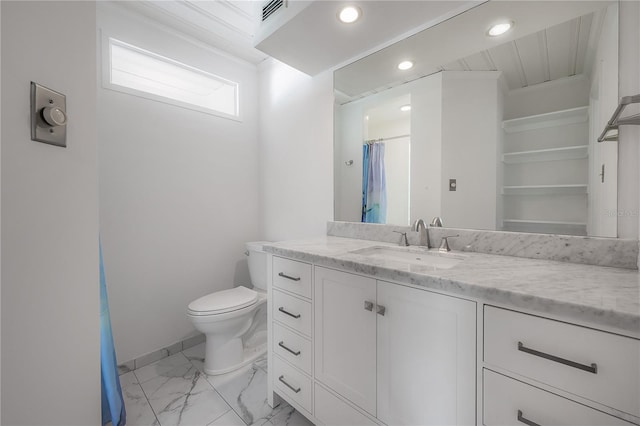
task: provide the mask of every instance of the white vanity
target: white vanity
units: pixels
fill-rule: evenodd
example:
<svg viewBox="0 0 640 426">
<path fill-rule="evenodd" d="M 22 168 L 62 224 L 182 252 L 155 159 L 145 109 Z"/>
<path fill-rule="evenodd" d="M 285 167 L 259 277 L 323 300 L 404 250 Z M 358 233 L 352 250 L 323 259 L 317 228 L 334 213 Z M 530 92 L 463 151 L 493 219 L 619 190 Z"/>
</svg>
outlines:
<svg viewBox="0 0 640 426">
<path fill-rule="evenodd" d="M 390 425 L 518 425 L 627 425 L 640 422 L 640 327 L 638 271 L 475 253 L 424 254 L 423 248 L 399 248 L 387 243 L 326 236 L 319 239 L 276 243 L 265 247 L 271 253 L 269 295 L 269 399 L 281 397 L 316 424 L 337 425 L 385 424 Z M 373 254 L 377 248 L 391 255 L 387 258 Z"/>
</svg>

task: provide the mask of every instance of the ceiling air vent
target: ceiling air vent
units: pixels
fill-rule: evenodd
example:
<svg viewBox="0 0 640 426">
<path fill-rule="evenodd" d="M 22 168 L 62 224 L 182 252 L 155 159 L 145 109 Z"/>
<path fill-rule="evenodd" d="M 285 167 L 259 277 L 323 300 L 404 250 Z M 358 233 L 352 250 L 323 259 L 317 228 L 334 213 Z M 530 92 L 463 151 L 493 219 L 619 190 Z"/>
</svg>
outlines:
<svg viewBox="0 0 640 426">
<path fill-rule="evenodd" d="M 262 22 L 263 22 L 267 19 L 274 13 L 280 9 L 284 4 L 284 0 L 272 0 L 265 3 L 262 8 Z"/>
</svg>

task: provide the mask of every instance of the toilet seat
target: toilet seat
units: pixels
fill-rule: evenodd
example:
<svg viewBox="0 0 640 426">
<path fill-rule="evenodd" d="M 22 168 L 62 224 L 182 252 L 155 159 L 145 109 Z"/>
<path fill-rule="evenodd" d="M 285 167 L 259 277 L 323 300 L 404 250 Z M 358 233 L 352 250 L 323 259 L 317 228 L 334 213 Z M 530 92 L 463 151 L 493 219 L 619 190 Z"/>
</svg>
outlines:
<svg viewBox="0 0 640 426">
<path fill-rule="evenodd" d="M 258 300 L 258 293 L 255 291 L 242 286 L 216 292 L 204 296 L 192 302 L 188 305 L 188 311 L 189 315 L 197 316 L 216 315 L 222 314 L 238 310 L 255 304 Z"/>
</svg>

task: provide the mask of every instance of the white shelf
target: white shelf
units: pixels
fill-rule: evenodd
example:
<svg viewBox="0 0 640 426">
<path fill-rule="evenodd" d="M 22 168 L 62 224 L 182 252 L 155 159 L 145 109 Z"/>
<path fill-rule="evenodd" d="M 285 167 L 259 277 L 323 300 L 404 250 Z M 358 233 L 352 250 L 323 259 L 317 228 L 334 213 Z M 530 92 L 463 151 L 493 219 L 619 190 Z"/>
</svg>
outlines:
<svg viewBox="0 0 640 426">
<path fill-rule="evenodd" d="M 538 185 L 516 186 L 504 186 L 502 193 L 504 195 L 578 195 L 587 194 L 587 184 L 572 184 L 570 185 Z"/>
<path fill-rule="evenodd" d="M 502 160 L 506 164 L 514 164 L 535 162 L 580 159 L 588 158 L 588 145 L 575 146 L 537 150 L 515 152 L 503 154 Z"/>
<path fill-rule="evenodd" d="M 502 126 L 506 133 L 514 133 L 537 129 L 560 126 L 579 123 L 584 123 L 588 122 L 589 116 L 589 106 L 581 107 L 525 117 L 503 121 Z"/>
<path fill-rule="evenodd" d="M 503 222 L 503 230 L 508 231 L 547 233 L 555 234 L 578 235 L 586 236 L 587 232 L 586 233 L 587 224 L 583 222 L 553 221 L 534 220 L 512 219 L 505 219 Z"/>
</svg>

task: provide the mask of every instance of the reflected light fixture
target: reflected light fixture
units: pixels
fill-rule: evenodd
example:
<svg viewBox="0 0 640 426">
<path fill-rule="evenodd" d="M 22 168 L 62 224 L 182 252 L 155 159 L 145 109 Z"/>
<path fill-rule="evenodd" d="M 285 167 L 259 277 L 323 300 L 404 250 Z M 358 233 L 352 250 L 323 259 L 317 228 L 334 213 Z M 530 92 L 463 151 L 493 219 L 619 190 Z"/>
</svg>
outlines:
<svg viewBox="0 0 640 426">
<path fill-rule="evenodd" d="M 411 109 L 411 105 L 404 105 L 400 107 L 400 111 L 405 112 L 410 111 Z"/>
<path fill-rule="evenodd" d="M 339 20 L 344 23 L 352 23 L 359 19 L 361 15 L 361 11 L 358 7 L 354 6 L 345 6 L 339 11 L 338 16 Z"/>
<path fill-rule="evenodd" d="M 398 64 L 398 69 L 401 70 L 407 70 L 412 68 L 414 64 L 412 63 L 414 62 L 410 61 L 406 60 L 407 61 L 403 61 Z"/>
<path fill-rule="evenodd" d="M 487 30 L 487 35 L 494 37 L 502 35 L 509 31 L 513 26 L 513 21 L 505 21 L 507 22 L 502 22 L 495 24 L 489 28 L 488 32 Z"/>
</svg>

